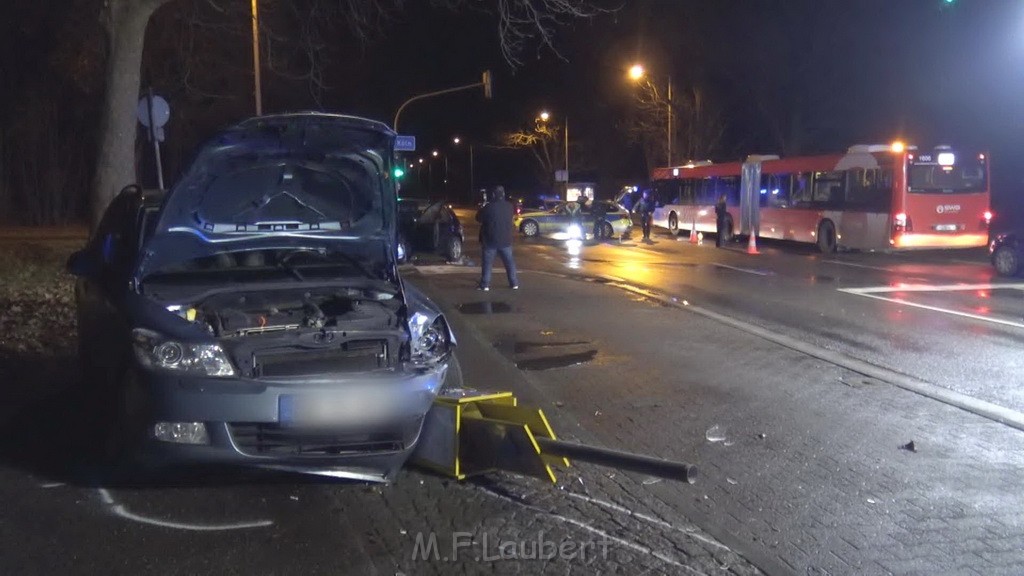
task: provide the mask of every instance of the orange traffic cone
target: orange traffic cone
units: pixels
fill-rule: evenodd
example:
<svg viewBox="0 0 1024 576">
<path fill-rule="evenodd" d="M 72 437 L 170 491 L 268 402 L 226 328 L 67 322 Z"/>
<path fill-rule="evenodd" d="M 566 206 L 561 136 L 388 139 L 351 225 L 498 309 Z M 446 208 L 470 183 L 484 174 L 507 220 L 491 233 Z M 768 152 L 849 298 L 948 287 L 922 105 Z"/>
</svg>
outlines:
<svg viewBox="0 0 1024 576">
<path fill-rule="evenodd" d="M 695 221 L 692 222 L 691 230 L 689 236 L 689 243 L 693 244 L 697 244 L 698 242 L 697 232 L 695 228 Z"/>
<path fill-rule="evenodd" d="M 749 235 L 749 239 L 747 249 L 747 254 L 759 254 L 756 244 L 756 234 L 752 232 Z"/>
</svg>

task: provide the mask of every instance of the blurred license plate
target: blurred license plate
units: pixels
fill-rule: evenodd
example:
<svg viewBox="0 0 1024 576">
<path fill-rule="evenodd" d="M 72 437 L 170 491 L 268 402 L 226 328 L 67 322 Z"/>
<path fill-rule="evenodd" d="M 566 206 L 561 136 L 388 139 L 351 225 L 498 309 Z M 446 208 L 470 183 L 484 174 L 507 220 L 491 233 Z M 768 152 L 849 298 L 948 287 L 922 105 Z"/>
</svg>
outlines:
<svg viewBox="0 0 1024 576">
<path fill-rule="evenodd" d="M 958 226 L 955 224 L 941 224 L 935 226 L 936 231 L 954 232 L 958 230 Z"/>
<path fill-rule="evenodd" d="M 292 426 L 309 426 L 362 424 L 379 420 L 387 416 L 389 408 L 386 404 L 365 394 L 346 394 L 344 395 L 319 396 L 311 395 L 284 395 L 279 398 L 279 421 L 281 425 Z"/>
</svg>

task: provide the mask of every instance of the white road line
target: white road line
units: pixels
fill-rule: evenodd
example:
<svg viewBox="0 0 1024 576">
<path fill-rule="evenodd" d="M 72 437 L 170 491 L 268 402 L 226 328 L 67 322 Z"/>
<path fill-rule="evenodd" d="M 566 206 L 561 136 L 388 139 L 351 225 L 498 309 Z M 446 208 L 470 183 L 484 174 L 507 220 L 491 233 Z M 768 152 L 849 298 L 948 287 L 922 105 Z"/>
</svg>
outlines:
<svg viewBox="0 0 1024 576">
<path fill-rule="evenodd" d="M 108 490 L 104 488 L 97 489 L 104 503 L 108 505 L 115 514 L 123 518 L 145 524 L 167 528 L 192 531 L 221 531 L 267 527 L 273 525 L 272 520 L 260 520 L 249 522 L 241 522 L 229 524 L 200 524 L 175 522 L 151 518 L 136 514 L 116 502 Z"/>
<path fill-rule="evenodd" d="M 868 269 L 883 271 L 888 272 L 895 272 L 888 268 L 867 265 L 835 260 L 822 260 L 823 263 L 847 266 Z"/>
<path fill-rule="evenodd" d="M 855 288 L 847 288 L 839 289 L 839 291 L 863 295 L 879 293 L 904 292 L 937 292 L 982 290 L 1011 289 L 1024 290 L 1024 283 L 1004 283 L 994 284 L 988 283 L 986 284 L 963 284 L 941 285 L 930 285 L 918 284 L 895 286 L 886 286 Z"/>
<path fill-rule="evenodd" d="M 774 275 L 774 272 L 768 272 L 744 268 L 736 267 L 728 265 L 715 262 L 713 265 L 720 268 L 723 268 L 737 271 L 761 276 L 765 276 Z"/>
<path fill-rule="evenodd" d="M 1023 323 L 991 317 L 934 306 L 912 302 L 907 300 L 886 297 L 878 295 L 874 293 L 854 292 L 843 289 L 839 290 L 861 296 L 890 302 L 894 303 L 957 316 L 969 318 L 987 322 L 1019 328 L 1024 328 L 1024 323 Z"/>
</svg>

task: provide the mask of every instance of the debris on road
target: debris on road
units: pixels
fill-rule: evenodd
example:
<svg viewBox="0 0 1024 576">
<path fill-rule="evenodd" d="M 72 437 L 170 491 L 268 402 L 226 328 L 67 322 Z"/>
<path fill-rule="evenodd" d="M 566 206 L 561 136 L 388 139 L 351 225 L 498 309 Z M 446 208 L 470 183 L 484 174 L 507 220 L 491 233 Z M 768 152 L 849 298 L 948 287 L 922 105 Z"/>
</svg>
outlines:
<svg viewBox="0 0 1024 576">
<path fill-rule="evenodd" d="M 705 436 L 708 441 L 713 443 L 716 442 L 721 442 L 726 439 L 724 429 L 720 426 L 716 424 L 707 430 Z"/>
<path fill-rule="evenodd" d="M 914 441 L 912 440 L 905 445 L 901 445 L 900 448 L 911 452 L 917 452 L 917 449 Z"/>
</svg>

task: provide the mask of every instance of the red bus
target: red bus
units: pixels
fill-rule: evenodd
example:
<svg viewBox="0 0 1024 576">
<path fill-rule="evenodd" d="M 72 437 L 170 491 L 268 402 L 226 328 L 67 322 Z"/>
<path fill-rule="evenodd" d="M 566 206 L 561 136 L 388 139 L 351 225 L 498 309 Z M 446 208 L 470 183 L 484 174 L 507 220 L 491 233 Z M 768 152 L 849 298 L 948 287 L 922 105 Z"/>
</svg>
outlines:
<svg viewBox="0 0 1024 576">
<path fill-rule="evenodd" d="M 655 205 L 654 224 L 676 232 L 693 229 L 706 233 L 716 231 L 714 205 L 723 193 L 729 206 L 728 233 L 753 231 L 761 237 L 817 244 L 823 252 L 833 252 L 839 247 L 869 250 L 986 247 L 991 222 L 988 154 L 956 152 L 944 145 L 925 152 L 896 143 L 889 145 L 857 145 L 842 154 L 781 158 L 774 156 L 750 156 L 746 161 L 717 164 L 706 162 L 653 170 L 652 180 Z"/>
</svg>

